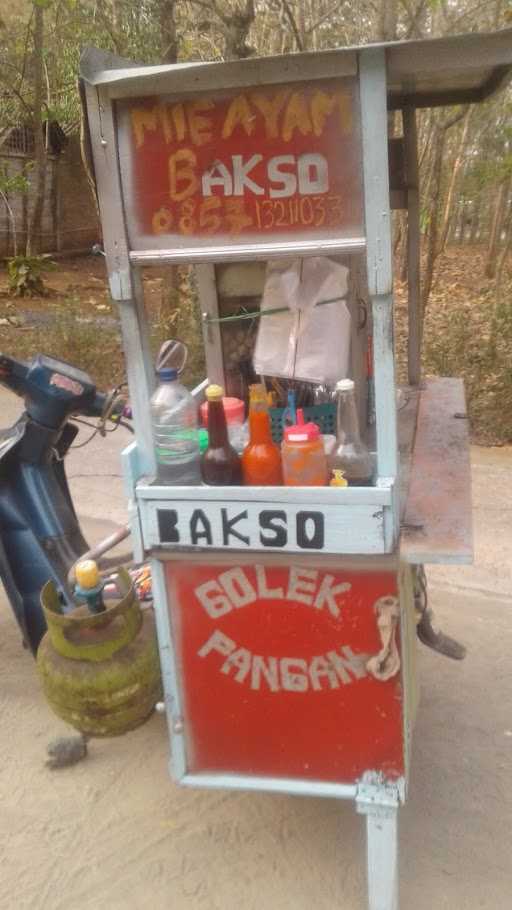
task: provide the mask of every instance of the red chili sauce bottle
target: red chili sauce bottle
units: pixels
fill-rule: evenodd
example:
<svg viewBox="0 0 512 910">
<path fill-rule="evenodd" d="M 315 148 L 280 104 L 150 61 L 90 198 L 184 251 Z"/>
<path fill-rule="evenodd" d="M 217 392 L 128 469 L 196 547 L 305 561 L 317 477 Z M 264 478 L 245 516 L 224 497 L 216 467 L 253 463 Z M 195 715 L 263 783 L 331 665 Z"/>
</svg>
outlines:
<svg viewBox="0 0 512 910">
<path fill-rule="evenodd" d="M 277 486 L 283 483 L 282 477 L 281 454 L 279 448 L 272 440 L 271 427 L 265 390 L 263 384 L 250 385 L 249 415 L 249 442 L 242 455 L 243 484 L 257 486 Z"/>
</svg>

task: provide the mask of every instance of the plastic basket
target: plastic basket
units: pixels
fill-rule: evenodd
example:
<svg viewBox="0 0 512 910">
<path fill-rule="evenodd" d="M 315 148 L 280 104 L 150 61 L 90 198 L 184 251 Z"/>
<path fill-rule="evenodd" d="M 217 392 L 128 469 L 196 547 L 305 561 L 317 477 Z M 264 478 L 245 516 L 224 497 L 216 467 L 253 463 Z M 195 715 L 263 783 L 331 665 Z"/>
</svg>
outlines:
<svg viewBox="0 0 512 910">
<path fill-rule="evenodd" d="M 336 404 L 326 403 L 303 408 L 304 417 L 306 422 L 312 422 L 318 425 L 322 434 L 336 434 Z M 275 443 L 280 444 L 283 437 L 285 408 L 269 408 L 269 415 L 271 420 L 272 438 Z"/>
</svg>

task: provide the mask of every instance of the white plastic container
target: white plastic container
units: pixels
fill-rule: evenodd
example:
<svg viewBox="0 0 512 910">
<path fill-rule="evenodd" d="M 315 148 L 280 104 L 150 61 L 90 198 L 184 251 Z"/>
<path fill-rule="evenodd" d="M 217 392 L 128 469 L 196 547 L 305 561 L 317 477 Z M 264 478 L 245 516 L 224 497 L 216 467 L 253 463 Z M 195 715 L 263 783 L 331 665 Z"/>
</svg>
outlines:
<svg viewBox="0 0 512 910">
<path fill-rule="evenodd" d="M 199 457 L 198 422 L 197 404 L 190 392 L 179 382 L 177 369 L 164 368 L 158 371 L 159 385 L 151 399 L 151 410 L 155 451 L 157 466 L 157 481 L 167 485 L 196 485 L 201 483 Z"/>
</svg>

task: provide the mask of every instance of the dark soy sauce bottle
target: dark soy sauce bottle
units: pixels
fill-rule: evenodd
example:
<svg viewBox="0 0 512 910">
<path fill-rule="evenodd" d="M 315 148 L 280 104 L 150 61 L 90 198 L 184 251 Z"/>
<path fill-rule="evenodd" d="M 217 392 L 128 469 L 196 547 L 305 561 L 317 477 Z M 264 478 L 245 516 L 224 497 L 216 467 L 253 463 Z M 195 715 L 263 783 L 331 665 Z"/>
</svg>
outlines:
<svg viewBox="0 0 512 910">
<path fill-rule="evenodd" d="M 242 476 L 241 459 L 229 442 L 227 427 L 223 404 L 224 389 L 217 385 L 210 385 L 206 390 L 206 397 L 208 404 L 208 446 L 201 458 L 201 471 L 203 482 L 208 485 L 217 486 L 242 485 Z"/>
</svg>

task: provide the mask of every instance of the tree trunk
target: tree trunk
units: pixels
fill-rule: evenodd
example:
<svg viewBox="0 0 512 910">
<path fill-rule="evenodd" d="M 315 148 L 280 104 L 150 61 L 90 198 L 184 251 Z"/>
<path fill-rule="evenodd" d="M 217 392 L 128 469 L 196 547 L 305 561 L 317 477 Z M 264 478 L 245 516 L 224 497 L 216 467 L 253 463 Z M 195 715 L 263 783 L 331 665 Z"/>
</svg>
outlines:
<svg viewBox="0 0 512 910">
<path fill-rule="evenodd" d="M 395 40 L 396 36 L 398 13 L 397 6 L 397 0 L 381 0 L 379 11 L 377 39 L 381 41 Z"/>
<path fill-rule="evenodd" d="M 494 205 L 494 209 L 489 240 L 485 262 L 484 273 L 487 278 L 493 278 L 496 273 L 496 263 L 503 222 L 508 200 L 508 194 L 511 182 L 511 178 L 507 178 L 499 184 L 496 192 Z"/>
<path fill-rule="evenodd" d="M 0 188 L 0 200 L 1 198 L 6 208 L 8 219 L 8 224 L 10 227 L 10 231 L 12 235 L 13 251 L 13 256 L 16 257 L 18 253 L 16 223 L 15 217 L 7 195 Z M 7 253 L 9 248 L 9 233 L 7 233 Z"/>
<path fill-rule="evenodd" d="M 469 237 L 469 241 L 471 244 L 476 243 L 479 238 L 480 225 L 481 215 L 481 195 L 479 195 L 475 201 L 471 223 L 471 228 Z"/>
<path fill-rule="evenodd" d="M 472 107 L 468 107 L 464 119 L 463 126 L 458 147 L 450 176 L 450 180 L 446 197 L 444 212 L 440 236 L 439 251 L 443 252 L 446 245 L 454 195 L 458 177 L 464 157 L 468 136 L 468 132 Z"/>
<path fill-rule="evenodd" d="M 433 159 L 432 164 L 430 197 L 428 207 L 428 232 L 426 258 L 421 308 L 423 318 L 425 313 L 432 286 L 435 262 L 438 252 L 438 227 L 443 156 L 445 131 L 440 124 L 436 124 L 433 139 Z"/>
<path fill-rule="evenodd" d="M 255 17 L 255 11 L 254 0 L 243 0 L 242 9 L 233 11 L 229 17 L 223 18 L 225 41 L 225 51 L 224 55 L 226 60 L 238 59 L 242 59 L 246 58 L 252 54 L 253 50 L 247 43 L 248 34 Z"/>
<path fill-rule="evenodd" d="M 465 115 L 461 112 L 442 122 L 437 121 L 434 128 L 433 142 L 431 180 L 430 198 L 428 206 L 428 235 L 425 272 L 425 278 L 422 289 L 421 308 L 423 321 L 432 286 L 435 262 L 439 253 L 439 214 L 441 194 L 443 155 L 447 131 L 459 121 Z"/>
<path fill-rule="evenodd" d="M 45 194 L 47 163 L 47 157 L 43 131 L 43 122 L 42 118 L 43 104 L 44 75 L 43 62 L 44 32 L 44 14 L 43 7 L 39 5 L 34 5 L 33 60 L 33 79 L 34 95 L 32 125 L 34 136 L 34 150 L 35 196 L 33 209 L 26 240 L 26 255 L 29 256 L 40 250 L 40 240 Z"/>
<path fill-rule="evenodd" d="M 512 248 L 512 218 L 509 214 L 506 233 L 505 244 L 499 257 L 496 269 L 495 288 L 495 303 L 497 307 L 500 303 L 501 299 L 503 279 L 506 263 L 510 252 Z"/>
<path fill-rule="evenodd" d="M 176 29 L 175 14 L 176 0 L 159 0 L 158 7 L 158 14 L 160 27 L 161 41 L 161 57 L 162 63 L 169 64 L 173 64 L 177 62 L 178 56 L 178 41 Z"/>
</svg>

